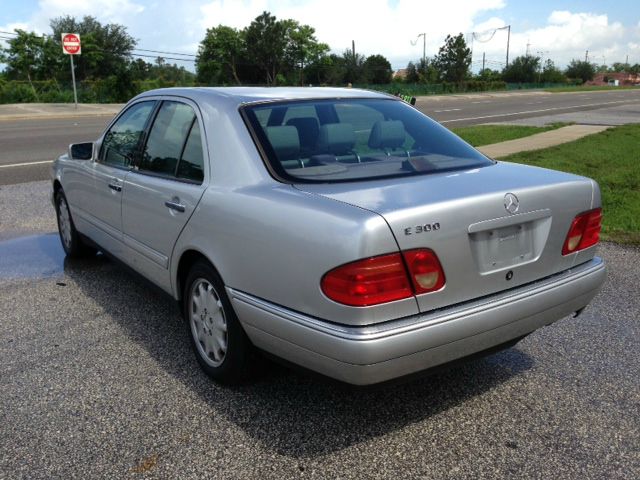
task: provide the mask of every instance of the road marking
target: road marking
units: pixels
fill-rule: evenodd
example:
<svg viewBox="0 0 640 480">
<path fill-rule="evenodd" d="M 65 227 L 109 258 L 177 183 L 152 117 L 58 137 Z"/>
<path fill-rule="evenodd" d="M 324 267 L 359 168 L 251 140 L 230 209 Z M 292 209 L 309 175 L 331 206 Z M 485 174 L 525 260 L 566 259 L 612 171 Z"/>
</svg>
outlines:
<svg viewBox="0 0 640 480">
<path fill-rule="evenodd" d="M 635 103 L 639 100 L 622 100 L 618 101 L 599 103 L 578 105 L 562 107 L 555 107 L 536 110 L 532 110 L 508 113 L 473 117 L 471 117 L 439 121 L 439 123 L 447 123 L 465 121 L 477 120 L 493 118 L 497 118 L 518 115 L 547 112 L 549 111 L 568 110 L 578 108 L 625 103 Z"/>
<path fill-rule="evenodd" d="M 52 163 L 52 160 L 48 160 L 46 161 L 41 161 L 31 162 L 12 164 L 4 165 L 0 165 L 0 168 L 6 168 L 17 167 L 35 165 L 43 164 Z"/>
<path fill-rule="evenodd" d="M 435 110 L 434 113 L 440 113 L 447 112 L 458 111 L 462 110 L 459 108 L 455 108 L 451 109 L 447 109 L 439 110 Z"/>
<path fill-rule="evenodd" d="M 486 101 L 478 101 L 470 102 L 473 104 L 485 104 L 492 103 L 492 101 L 488 100 Z"/>
</svg>

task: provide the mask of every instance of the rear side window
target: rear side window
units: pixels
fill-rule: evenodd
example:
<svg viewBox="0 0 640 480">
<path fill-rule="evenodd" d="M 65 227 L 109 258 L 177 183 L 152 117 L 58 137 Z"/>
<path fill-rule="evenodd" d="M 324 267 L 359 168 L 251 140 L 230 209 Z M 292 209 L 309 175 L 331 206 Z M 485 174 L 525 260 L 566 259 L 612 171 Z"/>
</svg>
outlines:
<svg viewBox="0 0 640 480">
<path fill-rule="evenodd" d="M 200 129 L 196 120 L 192 127 L 183 152 L 182 157 L 178 165 L 177 173 L 177 177 L 194 181 L 202 182 L 203 178 L 203 156 Z"/>
<path fill-rule="evenodd" d="M 116 121 L 105 135 L 101 149 L 100 161 L 108 165 L 123 168 L 128 168 L 131 164 L 137 151 L 141 137 L 150 115 L 155 105 L 155 101 L 147 101 L 134 104 L 123 113 Z"/>
<path fill-rule="evenodd" d="M 493 165 L 492 161 L 485 157 L 448 130 L 405 103 L 394 99 L 332 99 L 326 100 L 263 103 L 245 106 L 242 112 L 266 155 L 271 171 L 284 180 L 307 182 L 331 182 L 365 180 L 387 177 L 419 175 L 454 170 L 477 168 Z"/>
<path fill-rule="evenodd" d="M 191 106 L 183 103 L 171 101 L 164 101 L 159 110 L 150 131 L 138 168 L 142 172 L 147 172 L 162 176 L 178 178 L 199 182 L 203 181 L 203 160 L 200 130 L 195 113 Z"/>
</svg>

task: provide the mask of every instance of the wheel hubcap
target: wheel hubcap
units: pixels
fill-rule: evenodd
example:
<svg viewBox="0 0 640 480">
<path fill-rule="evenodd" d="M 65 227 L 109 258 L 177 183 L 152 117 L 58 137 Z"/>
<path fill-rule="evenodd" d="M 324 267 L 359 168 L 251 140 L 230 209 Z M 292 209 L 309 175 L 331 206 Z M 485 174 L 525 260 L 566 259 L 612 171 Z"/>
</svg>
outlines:
<svg viewBox="0 0 640 480">
<path fill-rule="evenodd" d="M 61 198 L 59 202 L 58 212 L 59 228 L 61 237 L 65 247 L 70 248 L 72 243 L 71 232 L 71 222 L 68 207 L 64 198 Z"/>
<path fill-rule="evenodd" d="M 210 282 L 200 277 L 192 285 L 190 294 L 189 313 L 191 331 L 201 357 L 210 365 L 214 367 L 220 366 L 225 358 L 228 344 L 227 325 L 223 306 L 219 295 Z"/>
</svg>

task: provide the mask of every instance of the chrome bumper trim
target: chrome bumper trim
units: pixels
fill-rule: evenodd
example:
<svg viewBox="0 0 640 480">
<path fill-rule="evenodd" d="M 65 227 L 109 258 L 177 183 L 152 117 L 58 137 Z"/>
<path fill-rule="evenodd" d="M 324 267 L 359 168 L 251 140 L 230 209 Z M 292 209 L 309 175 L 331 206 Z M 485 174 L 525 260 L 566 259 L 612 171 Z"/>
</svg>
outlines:
<svg viewBox="0 0 640 480">
<path fill-rule="evenodd" d="M 585 263 L 538 281 L 531 283 L 502 292 L 449 307 L 405 318 L 367 326 L 351 326 L 329 322 L 305 315 L 266 301 L 232 288 L 227 289 L 231 298 L 245 303 L 302 326 L 348 340 L 363 341 L 378 339 L 411 331 L 472 315 L 486 309 L 488 305 L 494 308 L 531 296 L 543 293 L 566 281 L 574 281 L 605 268 L 603 260 L 599 257 L 595 257 L 590 261 Z"/>
</svg>

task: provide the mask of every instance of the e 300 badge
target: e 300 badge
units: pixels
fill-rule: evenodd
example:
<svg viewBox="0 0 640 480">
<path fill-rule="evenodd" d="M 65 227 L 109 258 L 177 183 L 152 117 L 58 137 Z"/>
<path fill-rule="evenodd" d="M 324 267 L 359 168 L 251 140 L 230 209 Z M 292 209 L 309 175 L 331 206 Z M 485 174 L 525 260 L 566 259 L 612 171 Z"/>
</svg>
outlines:
<svg viewBox="0 0 640 480">
<path fill-rule="evenodd" d="M 439 230 L 440 226 L 439 222 L 435 222 L 437 223 L 420 225 L 404 228 L 404 235 L 409 235 L 425 233 Z"/>
</svg>

